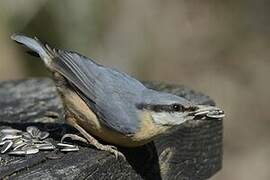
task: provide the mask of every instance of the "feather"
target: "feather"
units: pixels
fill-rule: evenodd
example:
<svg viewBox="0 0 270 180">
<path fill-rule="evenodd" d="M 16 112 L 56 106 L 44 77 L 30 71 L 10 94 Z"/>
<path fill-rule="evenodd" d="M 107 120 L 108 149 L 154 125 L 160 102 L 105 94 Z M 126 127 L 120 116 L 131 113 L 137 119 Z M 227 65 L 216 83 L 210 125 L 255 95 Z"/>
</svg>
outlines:
<svg viewBox="0 0 270 180">
<path fill-rule="evenodd" d="M 112 129 L 123 134 L 134 134 L 138 130 L 140 123 L 139 117 L 138 117 L 135 106 L 137 102 L 141 97 L 141 94 L 145 88 L 140 82 L 124 73 L 119 72 L 113 69 L 102 66 L 96 63 L 92 60 L 75 52 L 62 50 L 51 48 L 37 39 L 33 39 L 22 35 L 14 34 L 12 39 L 26 46 L 39 55 L 50 69 L 58 72 L 64 76 L 72 85 L 76 91 L 92 110 L 94 110 L 97 116 L 103 124 Z"/>
</svg>

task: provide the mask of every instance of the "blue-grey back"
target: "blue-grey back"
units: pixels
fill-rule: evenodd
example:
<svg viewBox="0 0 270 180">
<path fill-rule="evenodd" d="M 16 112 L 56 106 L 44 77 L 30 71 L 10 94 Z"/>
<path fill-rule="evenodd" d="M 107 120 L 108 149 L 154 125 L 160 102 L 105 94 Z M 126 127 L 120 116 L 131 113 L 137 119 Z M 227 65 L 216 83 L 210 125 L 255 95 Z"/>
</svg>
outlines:
<svg viewBox="0 0 270 180">
<path fill-rule="evenodd" d="M 54 68 L 58 71 L 74 85 L 77 87 L 89 106 L 95 110 L 95 112 L 102 122 L 110 128 L 112 128 L 121 133 L 128 134 L 134 134 L 139 127 L 139 120 L 136 111 L 136 104 L 141 98 L 142 92 L 146 89 L 140 82 L 126 74 L 117 71 L 100 65 L 85 57 L 73 52 L 67 51 L 58 51 L 58 57 L 53 62 Z"/>
<path fill-rule="evenodd" d="M 14 34 L 11 38 L 17 42 L 26 46 L 39 55 L 50 69 L 53 69 L 63 75 L 70 83 L 81 97 L 96 114 L 105 125 L 121 133 L 128 134 L 134 134 L 139 127 L 139 120 L 137 116 L 135 105 L 140 100 L 141 95 L 145 88 L 139 81 L 125 74 L 112 69 L 101 66 L 90 59 L 75 52 L 53 49 L 46 44 L 43 43 L 36 38 L 35 39 L 19 34 Z"/>
</svg>

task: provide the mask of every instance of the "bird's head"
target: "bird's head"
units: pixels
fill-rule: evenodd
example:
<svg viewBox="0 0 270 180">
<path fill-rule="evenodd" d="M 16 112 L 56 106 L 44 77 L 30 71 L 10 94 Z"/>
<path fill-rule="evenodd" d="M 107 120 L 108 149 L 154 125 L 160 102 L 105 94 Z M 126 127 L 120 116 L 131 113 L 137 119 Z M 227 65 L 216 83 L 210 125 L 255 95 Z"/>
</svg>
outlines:
<svg viewBox="0 0 270 180">
<path fill-rule="evenodd" d="M 188 100 L 172 94 L 160 92 L 152 90 L 150 90 L 146 92 L 145 91 L 142 99 L 140 103 L 137 104 L 137 109 L 143 111 L 147 111 L 150 115 L 152 119 L 155 124 L 163 126 L 172 127 L 179 125 L 189 120 L 200 119 L 221 119 L 225 116 L 224 112 L 219 108 L 214 106 L 204 105 L 197 105 L 189 101 Z"/>
</svg>

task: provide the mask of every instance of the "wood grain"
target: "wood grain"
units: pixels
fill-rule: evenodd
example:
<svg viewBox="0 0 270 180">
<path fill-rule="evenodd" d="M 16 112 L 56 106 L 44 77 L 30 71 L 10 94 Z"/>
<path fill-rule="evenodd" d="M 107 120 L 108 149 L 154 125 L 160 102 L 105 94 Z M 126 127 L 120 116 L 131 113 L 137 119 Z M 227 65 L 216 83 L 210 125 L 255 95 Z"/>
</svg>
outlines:
<svg viewBox="0 0 270 180">
<path fill-rule="evenodd" d="M 86 145 L 80 144 L 80 151 L 76 152 L 62 153 L 57 151 L 45 152 L 41 152 L 37 154 L 20 157 L 12 156 L 5 154 L 0 154 L 0 179 L 98 179 L 203 179 L 209 178 L 222 168 L 222 142 L 223 128 L 222 121 L 205 120 L 203 121 L 191 121 L 186 123 L 176 131 L 144 146 L 136 148 L 119 148 L 125 154 L 127 161 L 120 159 L 116 160 L 113 156 L 107 153 Z M 28 125 L 33 125 L 50 132 L 53 142 L 57 143 L 65 132 L 72 133 L 76 132 L 75 130 L 64 123 L 63 114 L 63 107 L 57 93 L 53 83 L 50 79 L 43 78 L 14 81 L 9 81 L 0 83 L 0 128 L 7 126 L 24 130 Z M 215 104 L 210 98 L 200 93 L 195 92 L 183 86 L 168 85 L 160 83 L 145 83 L 148 87 L 162 91 L 170 92 L 188 99 L 200 104 Z"/>
</svg>

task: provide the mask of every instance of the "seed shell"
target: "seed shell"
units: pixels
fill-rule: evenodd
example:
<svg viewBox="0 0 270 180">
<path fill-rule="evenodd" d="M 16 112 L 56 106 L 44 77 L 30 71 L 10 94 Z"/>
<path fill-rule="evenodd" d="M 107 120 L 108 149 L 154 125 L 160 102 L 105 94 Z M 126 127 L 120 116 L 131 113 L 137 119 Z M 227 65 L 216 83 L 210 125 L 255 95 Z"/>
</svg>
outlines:
<svg viewBox="0 0 270 180">
<path fill-rule="evenodd" d="M 2 154 L 6 152 L 12 147 L 13 143 L 11 140 L 7 140 L 7 142 L 6 140 L 3 146 L 2 145 L 1 152 Z"/>
</svg>

